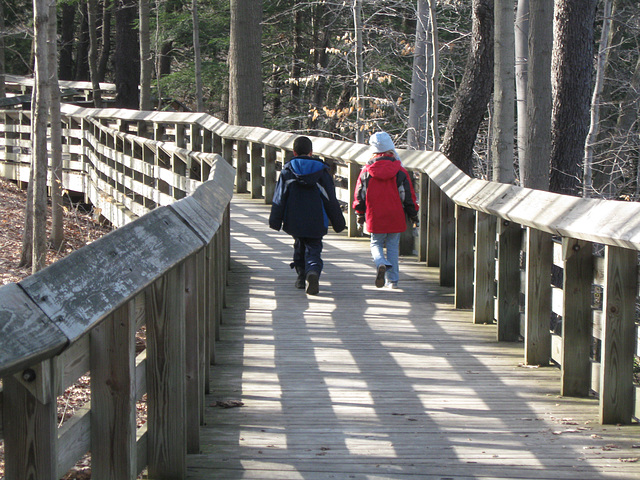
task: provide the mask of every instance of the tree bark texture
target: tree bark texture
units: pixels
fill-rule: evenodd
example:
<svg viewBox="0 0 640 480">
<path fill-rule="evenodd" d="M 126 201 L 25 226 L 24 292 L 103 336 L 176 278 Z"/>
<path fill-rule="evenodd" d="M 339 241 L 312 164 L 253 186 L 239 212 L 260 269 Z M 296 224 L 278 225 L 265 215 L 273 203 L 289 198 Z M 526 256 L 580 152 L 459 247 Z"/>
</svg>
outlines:
<svg viewBox="0 0 640 480">
<path fill-rule="evenodd" d="M 99 82 L 104 82 L 107 70 L 109 58 L 111 53 L 111 28 L 112 22 L 111 22 L 113 7 L 114 5 L 113 0 L 104 0 L 102 19 L 102 36 L 101 49 L 98 64 L 98 76 L 97 78 Z"/>
<path fill-rule="evenodd" d="M 56 2 L 51 2 L 49 6 L 48 41 L 48 61 L 50 92 L 50 111 L 49 115 L 50 127 L 51 186 L 51 224 L 50 243 L 52 248 L 58 250 L 63 246 L 64 240 L 63 190 L 62 179 L 63 175 L 62 154 L 62 131 L 60 101 L 60 92 L 57 68 L 57 27 Z"/>
<path fill-rule="evenodd" d="M 479 127 L 486 113 L 493 86 L 493 68 L 494 64 L 493 49 L 493 0 L 473 0 L 472 6 L 473 16 L 472 35 L 469 55 L 462 80 L 456 95 L 456 100 L 451 112 L 444 136 L 441 151 L 459 168 L 468 175 L 473 176 L 473 149 Z"/>
<path fill-rule="evenodd" d="M 231 0 L 231 19 L 229 65 L 229 120 L 232 125 L 262 126 L 263 120 L 262 75 L 261 55 L 262 9 L 262 0 Z"/>
<path fill-rule="evenodd" d="M 87 5 L 86 1 L 79 4 L 80 18 L 80 29 L 79 36 L 75 40 L 76 55 L 74 67 L 74 80 L 79 81 L 90 81 L 89 68 L 89 31 Z"/>
<path fill-rule="evenodd" d="M 504 183 L 513 183 L 515 179 L 513 156 L 514 152 L 514 131 L 515 127 L 514 112 L 515 86 L 515 66 L 513 60 L 515 56 L 514 12 L 512 0 L 501 0 L 496 2 L 495 8 L 494 81 L 494 108 L 492 146 L 493 170 L 493 180 Z"/>
<path fill-rule="evenodd" d="M 526 104 L 527 114 L 527 129 L 524 150 L 520 159 L 520 174 L 522 186 L 543 190 L 549 190 L 549 177 L 551 142 L 551 115 L 552 107 L 551 84 L 551 54 L 553 43 L 553 3 L 549 0 L 530 0 L 529 35 L 529 42 L 528 46 L 529 54 Z"/>
<path fill-rule="evenodd" d="M 75 23 L 76 5 L 69 2 L 64 2 L 60 5 L 62 13 L 60 39 L 61 43 L 59 57 L 59 78 L 63 80 L 73 80 L 73 49 L 75 42 Z"/>
<path fill-rule="evenodd" d="M 552 138 L 550 187 L 551 192 L 573 195 L 578 195 L 581 182 L 580 174 L 582 169 L 585 140 L 588 132 L 590 117 L 590 105 L 592 88 L 594 24 L 597 0 L 556 0 L 556 6 L 554 22 L 554 43 L 552 59 L 552 85 L 553 93 Z"/>
<path fill-rule="evenodd" d="M 0 34 L 0 98 L 6 97 L 5 74 L 5 49 L 4 36 Z M 4 19 L 3 2 L 0 2 L 0 31 L 4 32 L 5 24 Z"/>
<path fill-rule="evenodd" d="M 526 98 L 527 94 L 528 62 L 529 55 L 528 48 L 529 24 L 529 0 L 518 0 L 515 22 L 515 36 L 514 40 L 515 50 L 516 103 L 517 121 L 517 135 L 516 137 L 517 153 L 520 170 L 522 170 L 521 161 L 524 152 L 528 127 L 527 109 Z"/>
<path fill-rule="evenodd" d="M 98 74 L 98 51 L 97 28 L 97 0 L 88 0 L 88 5 L 87 9 L 89 28 L 89 64 L 90 76 L 92 84 L 92 91 L 94 106 L 101 109 L 102 103 Z"/>
<path fill-rule="evenodd" d="M 116 26 L 116 45 L 114 58 L 115 68 L 116 100 L 116 107 L 138 109 L 139 101 L 139 94 L 138 90 L 140 74 L 138 39 L 134 24 L 137 18 L 136 0 L 116 0 L 115 22 Z"/>
<path fill-rule="evenodd" d="M 418 0 L 417 4 L 417 18 L 414 49 L 413 60 L 413 67 L 411 89 L 411 98 L 409 112 L 407 138 L 407 142 L 410 148 L 418 150 L 424 149 L 426 143 L 427 131 L 427 56 L 427 40 L 428 8 L 426 0 Z"/>
<path fill-rule="evenodd" d="M 140 110 L 146 111 L 151 110 L 151 91 L 152 65 L 150 31 L 150 9 L 149 0 L 139 0 L 139 22 L 140 68 Z"/>
</svg>

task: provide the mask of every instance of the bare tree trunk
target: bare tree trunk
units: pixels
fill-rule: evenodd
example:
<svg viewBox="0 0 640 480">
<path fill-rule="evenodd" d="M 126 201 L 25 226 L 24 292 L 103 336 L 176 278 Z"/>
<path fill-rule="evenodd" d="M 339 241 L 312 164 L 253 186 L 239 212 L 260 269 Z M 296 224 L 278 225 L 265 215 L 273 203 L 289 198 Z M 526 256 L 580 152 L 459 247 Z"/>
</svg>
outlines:
<svg viewBox="0 0 640 480">
<path fill-rule="evenodd" d="M 429 11 L 429 15 L 430 37 L 427 42 L 427 49 L 428 67 L 427 72 L 430 84 L 427 89 L 429 97 L 429 122 L 431 133 L 431 149 L 435 151 L 440 149 L 439 116 L 439 97 L 438 80 L 440 72 L 439 59 L 439 50 L 438 27 L 436 11 L 436 0 L 427 0 Z"/>
<path fill-rule="evenodd" d="M 97 15 L 97 7 L 96 0 L 87 0 L 88 2 L 87 10 L 88 14 L 89 32 L 89 65 L 92 87 L 93 103 L 96 108 L 101 108 L 102 102 L 100 86 L 100 81 L 98 77 L 98 52 L 97 29 L 97 23 L 96 19 Z"/>
<path fill-rule="evenodd" d="M 192 7 L 193 34 L 194 50 L 195 74 L 196 96 L 196 108 L 198 112 L 204 112 L 203 89 L 201 59 L 201 57 L 199 26 L 198 5 L 197 0 L 192 0 Z"/>
<path fill-rule="evenodd" d="M 515 53 L 516 106 L 517 118 L 517 130 L 516 139 L 518 163 L 520 172 L 523 170 L 523 159 L 525 148 L 528 129 L 527 104 L 526 101 L 527 93 L 528 63 L 529 53 L 528 48 L 529 26 L 529 0 L 518 0 L 515 22 L 515 35 L 514 39 Z"/>
<path fill-rule="evenodd" d="M 512 0 L 496 0 L 495 17 L 494 52 L 495 56 L 494 75 L 494 108 L 492 145 L 493 167 L 493 180 L 504 183 L 512 183 L 516 180 L 513 165 L 514 143 L 514 127 L 515 70 L 514 61 L 515 54 L 514 35 L 514 13 Z"/>
<path fill-rule="evenodd" d="M 4 35 L 0 35 L 0 98 L 6 98 L 5 72 L 5 48 Z M 0 32 L 5 32 L 5 27 L 3 5 L 4 2 L 0 2 Z"/>
<path fill-rule="evenodd" d="M 552 78 L 553 98 L 550 191 L 574 196 L 579 193 L 585 140 L 588 132 L 593 68 L 593 45 L 595 16 L 597 0 L 556 0 L 556 6 L 554 24 L 554 39 L 552 59 Z"/>
<path fill-rule="evenodd" d="M 75 40 L 76 55 L 74 69 L 74 80 L 79 81 L 90 81 L 89 74 L 89 31 L 87 6 L 86 2 L 79 2 L 80 20 L 80 35 Z"/>
<path fill-rule="evenodd" d="M 75 18 L 77 5 L 67 2 L 62 2 L 61 7 L 62 12 L 61 31 L 61 45 L 59 55 L 59 78 L 63 80 L 74 80 L 73 51 L 75 40 Z"/>
<path fill-rule="evenodd" d="M 289 107 L 289 114 L 295 117 L 292 120 L 292 127 L 293 131 L 299 130 L 302 124 L 298 114 L 301 100 L 300 95 L 300 80 L 303 62 L 302 55 L 302 41 L 301 37 L 304 26 L 302 10 L 296 8 L 294 12 L 293 51 L 293 56 L 291 65 L 290 82 L 290 91 L 291 97 Z"/>
<path fill-rule="evenodd" d="M 585 148 L 583 172 L 583 197 L 591 197 L 593 193 L 593 170 L 592 166 L 593 162 L 594 148 L 599 131 L 600 109 L 601 97 L 604 85 L 604 78 L 609 48 L 610 32 L 612 21 L 612 0 L 604 0 L 604 16 L 599 48 L 596 67 L 596 79 L 591 102 L 590 117 L 590 125 L 585 144 Z"/>
<path fill-rule="evenodd" d="M 108 63 L 111 51 L 111 26 L 112 12 L 114 4 L 114 0 L 104 0 L 102 19 L 102 47 L 99 58 L 98 65 L 98 71 L 97 80 L 102 83 L 105 79 Z"/>
<path fill-rule="evenodd" d="M 530 0 L 529 41 L 529 54 L 526 104 L 527 114 L 527 130 L 523 154 L 520 160 L 520 174 L 522 186 L 543 190 L 549 190 L 549 175 L 551 144 L 551 115 L 552 107 L 551 84 L 551 54 L 553 43 L 553 4 L 547 0 Z"/>
<path fill-rule="evenodd" d="M 139 106 L 140 110 L 146 111 L 151 110 L 151 92 L 152 64 L 150 44 L 150 29 L 149 25 L 150 21 L 150 11 L 149 0 L 139 0 L 139 36 L 140 58 L 140 101 Z"/>
<path fill-rule="evenodd" d="M 231 20 L 229 62 L 229 120 L 232 125 L 262 126 L 263 116 L 261 48 L 262 18 L 262 0 L 231 0 Z"/>
<path fill-rule="evenodd" d="M 116 107 L 139 109 L 139 90 L 140 72 L 138 39 L 133 24 L 137 16 L 136 8 L 137 4 L 136 0 L 117 0 L 116 7 L 116 38 L 115 59 Z"/>
<path fill-rule="evenodd" d="M 48 166 L 47 149 L 47 128 L 50 92 L 48 65 L 48 48 L 47 44 L 48 34 L 49 9 L 47 0 L 34 0 L 35 72 L 36 76 L 34 86 L 36 91 L 33 109 L 32 132 L 32 167 L 33 171 L 32 178 L 34 184 L 32 212 L 33 217 L 32 256 L 32 273 L 36 272 L 43 268 L 45 264 L 47 247 L 46 236 L 47 196 L 47 187 L 46 183 Z"/>
<path fill-rule="evenodd" d="M 441 150 L 456 166 L 469 175 L 473 177 L 473 167 L 472 154 L 479 127 L 486 112 L 488 103 L 491 97 L 493 82 L 493 0 L 473 0 L 472 7 L 473 15 L 472 37 L 469 55 L 462 80 L 456 95 L 456 100 L 451 112 L 444 136 Z"/>
<path fill-rule="evenodd" d="M 331 31 L 330 27 L 324 22 L 324 15 L 325 7 L 323 3 L 319 3 L 313 6 L 312 16 L 314 44 L 314 63 L 318 76 L 318 80 L 315 84 L 313 89 L 312 106 L 316 111 L 321 111 L 324 104 L 323 97 L 325 90 L 328 63 L 329 59 L 327 52 L 330 43 Z M 310 116 L 308 120 L 308 127 L 312 130 L 318 129 L 318 122 L 316 116 Z"/>
<path fill-rule="evenodd" d="M 363 57 L 362 16 L 362 0 L 353 0 L 353 11 L 355 39 L 355 58 L 356 80 L 356 101 L 355 105 L 356 111 L 356 126 L 355 139 L 356 143 L 364 143 L 364 132 L 363 128 L 364 108 L 363 102 L 364 92 L 364 74 Z"/>
<path fill-rule="evenodd" d="M 51 2 L 49 8 L 49 15 L 48 34 L 49 38 L 48 59 L 50 102 L 50 140 L 51 162 L 51 187 L 52 221 L 50 240 L 52 248 L 60 250 L 64 242 L 64 223 L 62 194 L 63 190 L 62 145 L 62 136 L 60 102 L 60 94 L 57 69 L 57 29 L 56 2 Z"/>
<path fill-rule="evenodd" d="M 414 50 L 411 90 L 411 99 L 409 108 L 409 112 L 407 136 L 407 143 L 409 147 L 416 150 L 424 150 L 427 140 L 428 95 L 427 86 L 427 78 L 428 62 L 427 57 L 428 13 L 427 0 L 417 0 L 417 17 Z"/>
</svg>

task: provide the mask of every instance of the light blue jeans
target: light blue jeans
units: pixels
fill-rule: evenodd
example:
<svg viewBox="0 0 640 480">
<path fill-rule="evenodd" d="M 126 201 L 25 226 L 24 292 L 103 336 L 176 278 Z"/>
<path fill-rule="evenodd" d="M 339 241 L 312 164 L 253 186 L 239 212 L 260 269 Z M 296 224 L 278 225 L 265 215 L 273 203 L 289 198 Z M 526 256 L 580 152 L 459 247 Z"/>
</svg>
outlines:
<svg viewBox="0 0 640 480">
<path fill-rule="evenodd" d="M 401 233 L 372 233 L 370 243 L 371 253 L 377 269 L 380 265 L 384 264 L 387 268 L 385 276 L 388 283 L 397 283 L 399 279 L 399 245 Z M 384 250 L 386 246 L 386 257 Z"/>
</svg>

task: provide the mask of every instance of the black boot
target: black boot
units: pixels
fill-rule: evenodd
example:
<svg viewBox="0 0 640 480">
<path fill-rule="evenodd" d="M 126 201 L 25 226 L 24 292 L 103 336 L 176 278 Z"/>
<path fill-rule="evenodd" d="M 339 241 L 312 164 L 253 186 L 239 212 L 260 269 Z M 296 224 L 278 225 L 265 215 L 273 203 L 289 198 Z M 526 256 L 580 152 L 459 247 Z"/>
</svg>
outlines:
<svg viewBox="0 0 640 480">
<path fill-rule="evenodd" d="M 307 286 L 306 293 L 310 295 L 317 295 L 319 291 L 319 275 L 317 271 L 312 270 L 307 273 L 306 278 Z"/>
</svg>

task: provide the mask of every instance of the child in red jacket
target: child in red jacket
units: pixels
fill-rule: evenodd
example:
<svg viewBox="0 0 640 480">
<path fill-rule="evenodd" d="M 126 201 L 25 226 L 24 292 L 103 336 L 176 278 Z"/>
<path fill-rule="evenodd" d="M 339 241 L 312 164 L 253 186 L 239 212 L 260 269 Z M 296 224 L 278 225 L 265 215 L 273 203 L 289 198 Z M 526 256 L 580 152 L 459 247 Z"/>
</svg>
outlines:
<svg viewBox="0 0 640 480">
<path fill-rule="evenodd" d="M 400 236 L 406 229 L 406 215 L 416 224 L 418 221 L 417 214 L 419 209 L 411 180 L 398 157 L 393 141 L 386 132 L 377 132 L 370 136 L 369 144 L 374 148 L 374 154 L 360 173 L 356 188 L 353 206 L 360 224 L 366 222 L 367 230 L 371 235 L 371 252 L 376 268 L 375 287 L 397 288 L 399 277 L 399 246 Z"/>
</svg>

